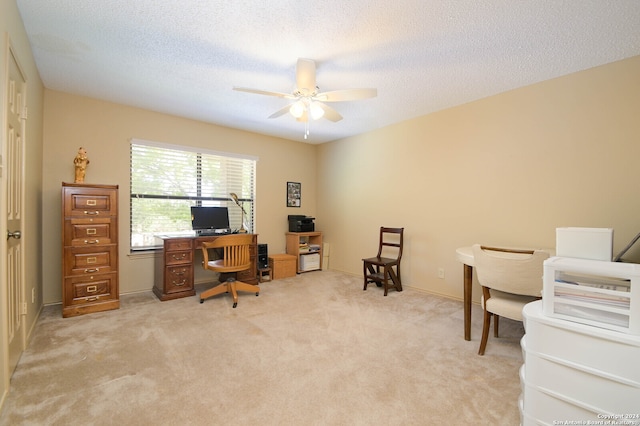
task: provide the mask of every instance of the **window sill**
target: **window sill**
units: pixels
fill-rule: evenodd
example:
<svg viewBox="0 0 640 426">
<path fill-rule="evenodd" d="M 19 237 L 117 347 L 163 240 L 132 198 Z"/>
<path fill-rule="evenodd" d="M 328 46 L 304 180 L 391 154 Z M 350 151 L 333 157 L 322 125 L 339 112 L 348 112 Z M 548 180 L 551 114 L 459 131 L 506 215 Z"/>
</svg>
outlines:
<svg viewBox="0 0 640 426">
<path fill-rule="evenodd" d="M 149 250 L 131 251 L 128 255 L 129 258 L 133 260 L 144 259 L 154 258 L 161 254 L 162 253 L 162 249 L 153 249 Z"/>
</svg>

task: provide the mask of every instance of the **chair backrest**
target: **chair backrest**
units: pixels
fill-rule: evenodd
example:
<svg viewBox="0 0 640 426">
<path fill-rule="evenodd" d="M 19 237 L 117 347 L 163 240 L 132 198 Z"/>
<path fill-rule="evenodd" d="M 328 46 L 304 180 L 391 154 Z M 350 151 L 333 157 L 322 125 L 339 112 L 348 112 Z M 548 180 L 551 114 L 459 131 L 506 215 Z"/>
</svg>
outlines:
<svg viewBox="0 0 640 426">
<path fill-rule="evenodd" d="M 494 247 L 487 247 L 477 244 L 473 245 L 474 264 L 479 282 L 482 286 L 514 294 L 541 297 L 543 283 L 543 262 L 550 256 L 548 252 L 541 250 L 518 250 Z"/>
<path fill-rule="evenodd" d="M 404 228 L 399 228 L 381 227 L 380 230 L 379 249 L 377 257 L 385 256 L 386 257 L 395 257 L 399 262 L 402 256 L 403 250 L 403 234 Z M 389 248 L 391 248 L 394 253 L 389 255 Z M 395 256 L 397 252 L 397 257 Z"/>
<path fill-rule="evenodd" d="M 223 248 L 223 257 L 220 261 L 220 265 L 224 270 L 229 272 L 240 271 L 248 269 L 251 265 L 250 254 L 250 246 L 253 240 L 253 235 L 249 234 L 237 234 L 233 235 L 221 236 L 210 242 L 203 242 L 202 246 L 204 265 L 206 269 L 209 261 L 208 249 Z"/>
</svg>

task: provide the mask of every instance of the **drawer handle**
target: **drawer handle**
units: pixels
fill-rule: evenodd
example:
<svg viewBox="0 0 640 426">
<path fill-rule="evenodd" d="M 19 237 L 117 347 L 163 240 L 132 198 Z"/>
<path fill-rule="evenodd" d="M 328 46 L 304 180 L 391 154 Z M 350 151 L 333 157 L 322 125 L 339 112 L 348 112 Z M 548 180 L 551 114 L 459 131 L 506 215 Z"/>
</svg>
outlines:
<svg viewBox="0 0 640 426">
<path fill-rule="evenodd" d="M 173 282 L 172 280 L 172 284 L 176 286 L 182 286 L 186 284 L 186 279 L 181 280 L 183 281 L 178 282 L 174 280 Z"/>
<path fill-rule="evenodd" d="M 84 240 L 84 243 L 87 244 L 98 244 L 99 242 L 99 240 L 95 239 L 97 240 Z"/>
<path fill-rule="evenodd" d="M 185 274 L 186 270 L 184 269 L 180 270 L 182 271 L 175 270 L 174 269 L 173 274 L 177 276 L 181 276 Z"/>
<path fill-rule="evenodd" d="M 172 256 L 174 260 L 180 260 L 185 259 L 186 255 L 186 253 L 182 253 L 182 255 L 180 256 L 176 256 L 174 253 Z"/>
<path fill-rule="evenodd" d="M 99 272 L 99 269 L 85 269 L 84 272 L 87 273 L 95 273 Z"/>
<path fill-rule="evenodd" d="M 84 214 L 87 215 L 97 215 L 100 213 L 97 211 L 84 211 Z"/>
<path fill-rule="evenodd" d="M 94 297 L 90 297 L 85 300 L 88 302 L 90 302 L 99 300 L 99 297 L 95 296 Z"/>
<path fill-rule="evenodd" d="M 97 291 L 97 286 L 95 285 L 91 285 L 93 286 L 88 286 L 86 289 L 86 290 L 88 293 L 92 293 Z"/>
</svg>

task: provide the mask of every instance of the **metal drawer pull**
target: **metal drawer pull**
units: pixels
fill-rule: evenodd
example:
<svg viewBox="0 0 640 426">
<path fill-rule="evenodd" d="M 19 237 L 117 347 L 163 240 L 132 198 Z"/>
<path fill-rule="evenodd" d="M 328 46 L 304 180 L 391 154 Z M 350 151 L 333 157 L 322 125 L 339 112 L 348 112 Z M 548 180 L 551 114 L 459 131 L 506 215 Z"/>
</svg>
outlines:
<svg viewBox="0 0 640 426">
<path fill-rule="evenodd" d="M 178 286 L 182 286 L 186 284 L 186 279 L 183 279 L 181 282 L 173 281 L 172 282 L 173 285 Z"/>
<path fill-rule="evenodd" d="M 88 286 L 86 289 L 87 292 L 90 293 L 98 291 L 97 290 L 97 286 L 95 285 L 91 285 L 93 286 Z"/>
<path fill-rule="evenodd" d="M 184 269 L 180 270 L 182 271 L 175 270 L 174 269 L 173 274 L 177 276 L 181 276 L 185 274 L 186 270 Z"/>
<path fill-rule="evenodd" d="M 185 258 L 186 257 L 186 253 L 181 253 L 183 254 L 179 257 L 174 254 L 172 256 L 174 260 L 181 260 Z"/>
<path fill-rule="evenodd" d="M 99 297 L 90 297 L 85 300 L 88 302 L 90 302 L 99 300 Z"/>
<path fill-rule="evenodd" d="M 96 228 L 87 228 L 86 233 L 88 235 L 95 235 L 97 232 Z"/>
<path fill-rule="evenodd" d="M 95 273 L 99 272 L 99 269 L 85 269 L 84 272 L 87 273 Z"/>
<path fill-rule="evenodd" d="M 98 244 L 99 242 L 99 240 L 84 240 L 84 243 L 87 244 Z"/>
<path fill-rule="evenodd" d="M 97 211 L 84 211 L 84 214 L 87 215 L 97 215 L 100 213 Z"/>
<path fill-rule="evenodd" d="M 97 257 L 88 257 L 86 260 L 86 262 L 89 264 L 98 262 L 97 261 Z"/>
<path fill-rule="evenodd" d="M 97 201 L 95 200 L 87 200 L 86 203 L 87 206 L 95 206 L 97 205 Z"/>
</svg>

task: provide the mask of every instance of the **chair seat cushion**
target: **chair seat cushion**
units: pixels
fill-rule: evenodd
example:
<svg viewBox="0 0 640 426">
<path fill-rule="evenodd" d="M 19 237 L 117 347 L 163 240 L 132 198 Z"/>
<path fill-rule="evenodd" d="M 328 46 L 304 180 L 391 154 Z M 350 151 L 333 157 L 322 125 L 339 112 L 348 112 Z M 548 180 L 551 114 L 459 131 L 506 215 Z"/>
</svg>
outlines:
<svg viewBox="0 0 640 426">
<path fill-rule="evenodd" d="M 224 267 L 224 260 L 222 259 L 216 259 L 218 260 L 209 261 L 207 264 L 208 266 L 213 267 L 220 268 Z"/>
<path fill-rule="evenodd" d="M 224 259 L 218 259 L 211 261 L 207 262 L 206 268 L 214 271 L 215 272 L 225 273 L 228 272 L 237 272 L 248 269 L 252 264 L 225 266 Z"/>
<path fill-rule="evenodd" d="M 494 289 L 490 289 L 491 297 L 486 302 L 486 309 L 490 312 L 502 317 L 506 317 L 514 320 L 521 321 L 523 320 L 522 312 L 523 306 L 538 299 L 538 297 L 516 295 L 499 291 Z M 481 306 L 485 306 L 484 296 L 482 298 Z"/>
</svg>

